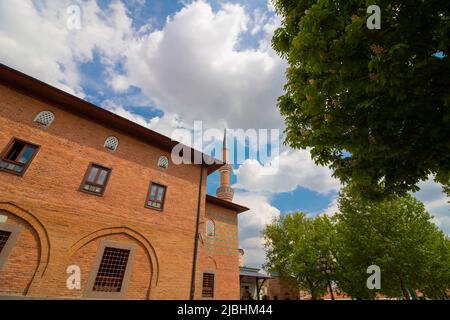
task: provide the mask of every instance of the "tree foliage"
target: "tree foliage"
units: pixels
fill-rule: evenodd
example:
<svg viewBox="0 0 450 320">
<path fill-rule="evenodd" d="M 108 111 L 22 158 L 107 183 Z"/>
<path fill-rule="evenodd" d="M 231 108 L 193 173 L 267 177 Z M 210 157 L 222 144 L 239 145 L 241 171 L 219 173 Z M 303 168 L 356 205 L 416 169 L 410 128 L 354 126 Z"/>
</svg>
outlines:
<svg viewBox="0 0 450 320">
<path fill-rule="evenodd" d="M 371 0 L 338 1 L 334 0 L 273 0 L 274 5 L 282 18 L 281 27 L 276 30 L 272 40 L 273 48 L 288 61 L 286 76 L 285 94 L 278 99 L 278 107 L 286 122 L 286 143 L 295 148 L 311 147 L 311 155 L 317 163 L 329 165 L 344 184 L 352 184 L 365 196 L 380 196 L 394 192 L 401 194 L 409 190 L 417 190 L 417 183 L 432 174 L 444 185 L 450 185 L 450 61 L 449 57 L 450 35 L 450 2 L 439 0 Z M 366 25 L 367 6 L 377 4 L 381 9 L 381 29 L 369 30 Z"/>
<path fill-rule="evenodd" d="M 448 241 L 443 234 L 431 221 L 431 217 L 422 203 L 409 195 L 402 197 L 394 196 L 379 202 L 369 201 L 361 198 L 350 189 L 346 189 L 341 193 L 339 201 L 339 212 L 334 218 L 336 222 L 336 248 L 334 252 L 340 267 L 336 276 L 343 290 L 355 297 L 366 298 L 373 297 L 375 292 L 366 288 L 367 266 L 374 265 L 380 266 L 382 282 L 380 293 L 390 297 L 409 297 L 408 289 L 417 289 L 434 298 L 442 298 L 446 288 L 449 288 L 450 272 L 450 252 L 448 248 Z"/>
<path fill-rule="evenodd" d="M 332 269 L 331 277 L 340 290 L 355 298 L 364 299 L 373 299 L 379 293 L 389 297 L 402 297 L 409 298 L 408 290 L 419 290 L 429 297 L 439 299 L 444 298 L 446 290 L 450 287 L 450 241 L 432 222 L 431 217 L 422 203 L 411 196 L 391 196 L 381 201 L 374 201 L 363 198 L 354 190 L 347 188 L 340 193 L 339 202 L 339 212 L 331 219 L 326 216 L 308 217 L 303 213 L 286 214 L 266 227 L 263 234 L 266 241 L 266 270 L 277 273 L 284 278 L 293 277 L 301 289 L 308 291 L 316 298 L 326 293 L 326 278 L 317 267 L 320 256 L 326 256 Z M 367 268 L 373 264 L 381 268 L 381 290 L 371 290 L 367 288 Z"/>
<path fill-rule="evenodd" d="M 270 272 L 278 274 L 281 278 L 288 279 L 294 279 L 300 289 L 304 290 L 310 293 L 313 299 L 318 298 L 326 292 L 327 284 L 327 280 L 324 274 L 318 269 L 320 257 L 327 257 L 329 253 L 330 240 L 330 236 L 333 229 L 330 220 L 325 217 L 320 217 L 315 219 L 308 217 L 304 213 L 299 212 L 283 216 L 266 227 L 264 234 L 266 254 L 267 259 L 264 268 Z"/>
</svg>

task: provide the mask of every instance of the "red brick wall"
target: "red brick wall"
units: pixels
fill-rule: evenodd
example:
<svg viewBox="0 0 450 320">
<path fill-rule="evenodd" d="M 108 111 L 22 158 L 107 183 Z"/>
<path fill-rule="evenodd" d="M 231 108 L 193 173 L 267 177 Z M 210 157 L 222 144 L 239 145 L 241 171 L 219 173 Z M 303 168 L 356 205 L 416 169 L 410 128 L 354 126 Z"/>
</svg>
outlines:
<svg viewBox="0 0 450 320">
<path fill-rule="evenodd" d="M 6 262 L 0 272 L 0 295 L 4 294 L 15 295 L 23 295 L 31 282 L 39 260 L 38 242 L 35 232 L 31 226 L 23 220 L 0 209 L 0 215 L 8 216 L 6 223 L 14 225 L 19 225 L 23 227 L 17 240 L 16 244 L 12 249 Z"/>
<path fill-rule="evenodd" d="M 201 236 L 200 249 L 201 263 L 198 274 L 199 281 L 197 281 L 197 298 L 201 298 L 201 281 L 203 272 L 215 272 L 215 287 L 216 299 L 239 299 L 240 294 L 239 279 L 238 233 L 237 214 L 231 210 L 220 207 L 210 203 L 206 203 L 206 215 L 200 224 Z M 215 237 L 206 237 L 206 219 L 213 219 L 215 226 Z"/>
<path fill-rule="evenodd" d="M 15 258 L 15 271 L 2 272 L 1 277 L 18 277 L 20 273 L 27 274 L 34 268 L 39 275 L 33 281 L 27 295 L 55 297 L 63 296 L 80 297 L 84 288 L 77 292 L 69 292 L 65 289 L 66 269 L 69 264 L 80 264 L 84 286 L 98 239 L 80 248 L 78 252 L 72 252 L 83 240 L 96 235 L 103 240 L 111 233 L 123 240 L 138 243 L 146 243 L 146 254 L 152 256 L 146 261 L 142 252 L 138 254 L 127 298 L 144 298 L 143 288 L 148 286 L 151 277 L 150 299 L 189 299 L 200 168 L 196 166 L 170 164 L 166 171 L 157 169 L 157 161 L 160 155 L 170 156 L 168 152 L 142 142 L 129 136 L 14 91 L 0 85 L 0 149 L 4 148 L 13 136 L 38 144 L 41 148 L 23 177 L 0 171 L 0 210 L 12 205 L 18 213 L 32 220 L 42 243 L 49 243 L 49 248 L 38 248 L 37 242 L 32 242 L 31 234 L 23 238 L 13 254 L 20 254 L 21 259 Z M 77 191 L 88 166 L 91 161 L 113 169 L 103 197 L 99 197 Z M 168 186 L 163 213 L 143 207 L 151 180 Z M 224 281 L 230 279 L 234 281 L 237 270 L 237 257 L 221 256 L 219 247 L 213 255 L 224 274 Z M 54 123 L 47 129 L 40 128 L 32 122 L 37 113 L 43 110 L 51 110 L 56 116 Z M 2 292 L 26 292 L 25 280 L 12 285 L 0 280 Z M 120 140 L 117 152 L 110 152 L 103 147 L 104 140 L 112 134 Z M 37 250 L 50 251 L 47 262 L 45 256 L 39 261 L 37 270 L 34 265 Z M 229 293 L 223 293 L 223 297 L 232 297 L 238 290 L 238 281 L 235 289 L 233 284 Z M 228 234 L 235 232 L 233 246 L 237 247 L 237 226 L 231 226 Z M 205 215 L 204 194 L 202 198 L 201 217 Z M 151 260 L 154 270 L 149 274 Z M 206 173 L 202 184 L 205 191 Z M 232 213 L 224 213 L 231 217 Z"/>
<path fill-rule="evenodd" d="M 283 280 L 278 277 L 275 277 L 267 280 L 267 293 L 270 300 L 274 300 L 276 295 L 277 300 L 295 300 L 300 299 L 300 291 L 293 279 L 292 281 L 288 280 Z"/>
<path fill-rule="evenodd" d="M 148 257 L 143 246 L 133 238 L 122 234 L 102 237 L 101 240 L 110 240 L 122 243 L 135 245 L 135 250 L 130 283 L 128 288 L 126 297 L 130 299 L 145 299 L 148 291 L 152 274 L 151 265 Z M 92 269 L 93 262 L 99 248 L 100 240 L 97 238 L 87 243 L 73 254 L 69 259 L 67 265 L 78 265 L 81 270 L 81 274 L 84 275 L 81 279 L 81 287 L 85 289 Z M 66 287 L 67 274 L 59 273 L 57 279 L 54 281 L 57 294 L 63 296 L 69 296 L 80 298 L 84 295 L 80 290 L 68 290 Z"/>
</svg>

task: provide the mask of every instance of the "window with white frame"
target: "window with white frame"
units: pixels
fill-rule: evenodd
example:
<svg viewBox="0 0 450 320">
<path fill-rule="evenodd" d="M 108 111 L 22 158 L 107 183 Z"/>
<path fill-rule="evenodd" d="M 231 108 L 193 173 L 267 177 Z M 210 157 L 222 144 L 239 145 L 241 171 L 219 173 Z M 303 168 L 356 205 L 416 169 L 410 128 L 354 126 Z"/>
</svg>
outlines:
<svg viewBox="0 0 450 320">
<path fill-rule="evenodd" d="M 0 223 L 0 272 L 5 264 L 7 263 L 10 254 L 12 250 L 16 244 L 18 237 L 23 227 L 19 225 L 16 225 L 4 223 Z"/>
<path fill-rule="evenodd" d="M 110 150 L 114 151 L 118 148 L 119 142 L 119 141 L 116 137 L 112 136 L 110 136 L 105 140 L 104 147 Z"/>
<path fill-rule="evenodd" d="M 169 164 L 169 161 L 167 157 L 165 156 L 160 156 L 160 158 L 158 160 L 158 164 L 157 164 L 159 168 L 163 169 L 167 169 Z"/>
<path fill-rule="evenodd" d="M 206 235 L 209 237 L 214 237 L 215 235 L 215 225 L 213 221 L 209 219 L 206 224 Z"/>
<path fill-rule="evenodd" d="M 34 120 L 34 122 L 39 124 L 40 125 L 45 127 L 49 127 L 51 125 L 55 118 L 54 114 L 50 111 L 42 111 L 38 113 Z"/>
</svg>

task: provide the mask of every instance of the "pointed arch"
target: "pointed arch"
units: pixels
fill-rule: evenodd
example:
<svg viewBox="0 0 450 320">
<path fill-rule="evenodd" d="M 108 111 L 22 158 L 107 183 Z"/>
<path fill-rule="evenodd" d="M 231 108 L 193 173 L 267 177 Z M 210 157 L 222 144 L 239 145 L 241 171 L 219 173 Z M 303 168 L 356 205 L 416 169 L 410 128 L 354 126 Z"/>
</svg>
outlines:
<svg viewBox="0 0 450 320">
<path fill-rule="evenodd" d="M 207 262 L 206 266 L 208 266 L 208 264 L 212 264 L 210 265 L 214 266 L 215 271 L 216 270 L 218 269 L 218 265 L 215 259 L 211 256 L 207 256 L 206 260 Z"/>
<path fill-rule="evenodd" d="M 0 210 L 17 217 L 22 220 L 30 226 L 36 234 L 39 246 L 38 255 L 38 265 L 27 287 L 25 294 L 29 289 L 32 283 L 34 283 L 35 279 L 39 279 L 42 278 L 48 266 L 50 258 L 50 239 L 47 231 L 45 227 L 41 221 L 31 212 L 13 203 L 9 202 L 0 202 Z"/>
<path fill-rule="evenodd" d="M 130 237 L 142 245 L 145 250 L 150 265 L 151 271 L 151 277 L 146 296 L 148 300 L 150 297 L 151 288 L 157 286 L 159 277 L 159 263 L 157 257 L 156 252 L 151 244 L 143 235 L 136 231 L 126 226 L 119 226 L 117 227 L 112 227 L 100 229 L 88 234 L 81 238 L 75 243 L 71 247 L 67 255 L 67 259 L 68 259 L 79 250 L 89 243 L 105 236 L 124 234 Z"/>
<path fill-rule="evenodd" d="M 216 234 L 215 229 L 215 221 L 210 218 L 208 218 L 206 222 L 206 236 L 209 237 L 215 237 Z"/>
</svg>

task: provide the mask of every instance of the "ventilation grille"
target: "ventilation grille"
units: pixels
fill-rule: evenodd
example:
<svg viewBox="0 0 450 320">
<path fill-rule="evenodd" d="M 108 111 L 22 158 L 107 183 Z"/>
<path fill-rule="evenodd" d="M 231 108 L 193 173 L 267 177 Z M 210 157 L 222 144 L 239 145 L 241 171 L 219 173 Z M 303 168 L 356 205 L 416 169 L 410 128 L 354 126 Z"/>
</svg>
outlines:
<svg viewBox="0 0 450 320">
<path fill-rule="evenodd" d="M 49 111 L 43 111 L 39 113 L 37 113 L 39 114 L 35 117 L 34 122 L 38 123 L 38 124 L 46 127 L 50 126 L 53 121 L 54 121 L 55 117 L 53 113 Z"/>
<path fill-rule="evenodd" d="M 215 226 L 213 221 L 212 220 L 208 220 L 206 226 L 206 232 L 207 236 L 212 237 L 216 236 L 215 235 Z"/>
<path fill-rule="evenodd" d="M 167 169 L 169 164 L 169 161 L 167 157 L 165 156 L 161 156 L 158 161 L 158 167 L 163 169 Z"/>
<path fill-rule="evenodd" d="M 94 284 L 93 291 L 112 292 L 120 292 L 130 252 L 130 250 L 121 249 L 108 247 L 105 247 L 103 255 L 96 278 Z"/>
<path fill-rule="evenodd" d="M 113 136 L 110 136 L 105 140 L 104 147 L 110 150 L 115 151 L 117 149 L 119 142 L 117 138 Z"/>
<path fill-rule="evenodd" d="M 213 298 L 214 296 L 214 274 L 210 273 L 204 273 L 203 276 L 203 281 L 202 296 L 205 297 Z"/>
<path fill-rule="evenodd" d="M 11 232 L 3 231 L 0 230 L 0 253 L 1 253 L 7 242 L 11 234 Z"/>
</svg>

